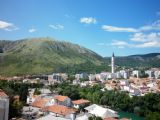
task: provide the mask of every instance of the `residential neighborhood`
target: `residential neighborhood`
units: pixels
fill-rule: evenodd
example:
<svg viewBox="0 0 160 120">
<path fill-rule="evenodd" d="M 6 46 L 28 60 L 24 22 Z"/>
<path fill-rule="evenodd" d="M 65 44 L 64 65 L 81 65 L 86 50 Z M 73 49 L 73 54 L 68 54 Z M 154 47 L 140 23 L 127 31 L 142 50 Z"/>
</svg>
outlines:
<svg viewBox="0 0 160 120">
<path fill-rule="evenodd" d="M 28 89 L 28 93 L 25 105 L 23 106 L 21 118 L 25 120 L 83 120 L 87 120 L 91 117 L 99 117 L 104 120 L 128 120 L 131 118 L 119 118 L 118 112 L 112 109 L 108 106 L 101 105 L 93 103 L 87 99 L 81 98 L 72 100 L 69 96 L 61 95 L 53 86 L 67 82 L 69 82 L 71 86 L 79 86 L 82 88 L 90 87 L 94 86 L 99 85 L 103 86 L 103 88 L 98 90 L 105 93 L 105 91 L 111 91 L 115 90 L 121 92 L 126 92 L 131 98 L 135 96 L 144 96 L 150 93 L 160 93 L 160 69 L 156 68 L 152 68 L 149 70 L 144 71 L 143 75 L 144 76 L 140 77 L 142 74 L 140 70 L 125 69 L 118 71 L 116 70 L 114 58 L 114 53 L 111 59 L 111 72 L 103 72 L 94 74 L 82 73 L 77 74 L 70 76 L 66 73 L 54 73 L 51 75 L 29 76 L 17 77 L 18 76 L 6 78 L 0 77 L 6 81 L 15 81 L 16 83 L 33 84 L 40 84 L 46 87 L 38 88 L 32 88 Z M 2 89 L 0 91 L 1 106 L 1 110 L 0 114 L 5 118 L 1 120 L 8 120 L 9 104 L 9 98 Z M 14 101 L 19 102 L 20 99 L 18 95 L 13 97 Z M 49 88 L 46 86 L 51 86 Z"/>
</svg>

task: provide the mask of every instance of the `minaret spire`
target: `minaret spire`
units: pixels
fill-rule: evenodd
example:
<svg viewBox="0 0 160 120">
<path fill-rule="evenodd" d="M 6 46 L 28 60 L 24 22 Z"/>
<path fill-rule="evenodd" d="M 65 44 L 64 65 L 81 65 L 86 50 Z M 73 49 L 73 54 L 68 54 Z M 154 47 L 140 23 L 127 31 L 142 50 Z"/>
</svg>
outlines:
<svg viewBox="0 0 160 120">
<path fill-rule="evenodd" d="M 115 71 L 115 62 L 114 58 L 115 60 L 114 52 L 113 52 L 111 60 L 111 72 L 114 73 Z"/>
<path fill-rule="evenodd" d="M 112 57 L 114 57 L 114 53 L 113 51 Z"/>
</svg>

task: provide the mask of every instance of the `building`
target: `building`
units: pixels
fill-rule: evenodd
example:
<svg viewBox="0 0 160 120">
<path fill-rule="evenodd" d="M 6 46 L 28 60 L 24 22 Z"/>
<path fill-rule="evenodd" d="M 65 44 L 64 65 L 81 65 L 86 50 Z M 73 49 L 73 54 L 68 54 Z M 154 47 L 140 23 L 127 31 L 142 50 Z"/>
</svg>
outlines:
<svg viewBox="0 0 160 120">
<path fill-rule="evenodd" d="M 0 89 L 0 120 L 8 120 L 9 110 L 9 98 L 5 93 L 4 91 Z"/>
<path fill-rule="evenodd" d="M 66 118 L 58 116 L 53 116 L 55 115 L 48 114 L 48 115 L 41 117 L 35 120 L 72 120 L 70 118 Z"/>
<path fill-rule="evenodd" d="M 144 72 L 146 73 L 144 74 L 148 74 L 149 78 L 156 77 L 154 75 L 154 71 L 150 70 L 148 70 Z"/>
<path fill-rule="evenodd" d="M 139 78 L 139 76 L 140 72 L 138 70 L 134 70 L 133 72 L 132 70 L 132 75 L 135 77 Z"/>
<path fill-rule="evenodd" d="M 115 71 L 115 60 L 114 53 L 112 54 L 111 63 L 111 72 L 114 73 Z"/>
<path fill-rule="evenodd" d="M 54 98 L 56 102 L 57 105 L 61 105 L 69 107 L 73 106 L 72 105 L 72 101 L 71 100 L 68 96 L 56 95 Z"/>
<path fill-rule="evenodd" d="M 105 118 L 110 117 L 114 118 L 118 118 L 119 117 L 116 111 L 110 110 L 112 109 L 105 108 L 95 104 L 93 104 L 89 106 L 85 108 L 84 108 L 87 112 L 93 115 L 98 116 L 104 119 Z"/>
<path fill-rule="evenodd" d="M 64 73 L 53 73 L 52 75 L 48 75 L 48 81 L 50 85 L 56 83 L 60 83 L 67 79 L 68 77 L 68 75 Z"/>
<path fill-rule="evenodd" d="M 90 101 L 84 99 L 81 99 L 73 101 L 72 100 L 74 108 L 77 108 L 78 109 L 82 107 L 86 107 L 85 106 L 90 104 Z"/>
<path fill-rule="evenodd" d="M 71 120 L 75 120 L 75 118 L 76 114 L 74 114 L 78 111 L 76 109 L 68 107 L 61 105 L 51 105 L 53 106 L 48 106 L 43 109 L 44 113 L 45 111 L 47 115 L 48 114 L 55 116 L 56 117 L 70 118 Z"/>
</svg>

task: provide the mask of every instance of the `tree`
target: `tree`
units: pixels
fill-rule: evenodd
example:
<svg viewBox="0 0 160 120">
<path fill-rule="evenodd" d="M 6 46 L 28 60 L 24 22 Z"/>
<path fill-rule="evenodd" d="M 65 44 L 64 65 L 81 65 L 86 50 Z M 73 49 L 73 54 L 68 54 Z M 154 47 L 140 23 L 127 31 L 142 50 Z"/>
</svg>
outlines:
<svg viewBox="0 0 160 120">
<path fill-rule="evenodd" d="M 87 119 L 90 120 L 104 120 L 100 117 L 98 117 L 94 115 L 92 116 L 91 116 Z"/>
<path fill-rule="evenodd" d="M 55 89 L 55 86 L 53 85 L 49 85 L 49 89 L 51 92 L 52 94 Z"/>
<path fill-rule="evenodd" d="M 89 80 L 88 78 L 80 78 L 80 82 L 90 81 Z"/>
<path fill-rule="evenodd" d="M 22 102 L 10 99 L 9 112 L 9 118 L 18 117 L 20 117 L 22 113 L 22 110 L 23 106 Z"/>
<path fill-rule="evenodd" d="M 151 112 L 146 116 L 145 120 L 160 120 L 160 113 L 156 112 Z"/>
<path fill-rule="evenodd" d="M 41 92 L 37 87 L 34 92 L 34 95 L 40 95 L 41 93 Z"/>
<path fill-rule="evenodd" d="M 150 76 L 147 74 L 143 71 L 141 71 L 140 78 L 148 78 Z"/>
<path fill-rule="evenodd" d="M 74 79 L 75 81 L 75 76 L 73 75 L 68 75 L 67 81 L 68 79 L 71 83 Z"/>
<path fill-rule="evenodd" d="M 25 103 L 26 103 L 28 92 L 28 86 L 25 84 L 21 84 L 23 85 L 20 85 L 18 93 L 20 96 L 20 100 L 24 102 Z"/>
</svg>

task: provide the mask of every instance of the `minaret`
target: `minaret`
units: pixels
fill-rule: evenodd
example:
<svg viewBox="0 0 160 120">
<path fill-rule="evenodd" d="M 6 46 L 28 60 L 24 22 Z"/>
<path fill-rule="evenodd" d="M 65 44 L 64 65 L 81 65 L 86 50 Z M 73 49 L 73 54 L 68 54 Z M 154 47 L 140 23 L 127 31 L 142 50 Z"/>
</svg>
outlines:
<svg viewBox="0 0 160 120">
<path fill-rule="evenodd" d="M 115 62 L 114 57 L 114 53 L 112 54 L 111 63 L 111 72 L 114 73 L 115 71 Z"/>
</svg>

